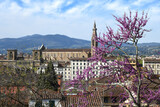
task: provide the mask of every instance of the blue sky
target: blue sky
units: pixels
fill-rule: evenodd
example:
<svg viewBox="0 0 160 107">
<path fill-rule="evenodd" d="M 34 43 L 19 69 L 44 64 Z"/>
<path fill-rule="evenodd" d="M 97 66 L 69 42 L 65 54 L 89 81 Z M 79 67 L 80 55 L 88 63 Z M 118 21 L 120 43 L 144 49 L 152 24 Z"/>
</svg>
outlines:
<svg viewBox="0 0 160 107">
<path fill-rule="evenodd" d="M 67 35 L 74 38 L 78 38 L 88 40 L 90 40 L 92 34 L 92 30 L 94 21 L 96 21 L 98 33 L 105 33 L 106 29 L 106 26 L 110 26 L 116 30 L 116 22 L 112 16 L 112 15 L 116 15 L 121 16 L 125 12 L 127 13 L 129 10 L 142 12 L 143 10 L 149 13 L 149 21 L 146 28 L 153 30 L 149 33 L 145 33 L 144 38 L 142 38 L 140 42 L 160 42 L 160 0 L 0 0 L 0 38 L 4 38 L 8 37 L 13 38 L 21 37 L 26 35 L 39 34 L 62 34 Z"/>
</svg>

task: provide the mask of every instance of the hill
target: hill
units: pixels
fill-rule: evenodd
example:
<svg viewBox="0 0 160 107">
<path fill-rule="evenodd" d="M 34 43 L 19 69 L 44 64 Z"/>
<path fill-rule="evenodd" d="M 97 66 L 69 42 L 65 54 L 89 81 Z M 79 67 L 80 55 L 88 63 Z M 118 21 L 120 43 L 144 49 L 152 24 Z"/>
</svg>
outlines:
<svg viewBox="0 0 160 107">
<path fill-rule="evenodd" d="M 33 34 L 35 35 L 31 35 L 18 38 L 8 38 L 0 39 L 0 53 L 4 53 L 8 52 L 5 50 L 10 49 L 17 49 L 21 52 L 23 52 L 32 53 L 30 52 L 34 49 L 38 49 L 43 43 L 48 49 L 55 48 L 90 48 L 90 41 L 80 39 L 72 38 L 69 37 L 65 35 L 56 34 L 52 35 L 52 34 L 47 35 Z M 140 43 L 138 44 L 139 48 L 139 55 L 159 55 L 160 49 L 160 43 Z M 122 45 L 123 50 L 130 54 L 130 55 L 134 55 L 135 54 L 134 47 L 124 44 Z M 117 52 L 114 53 L 117 54 Z M 119 51 L 118 53 L 120 53 Z"/>
<path fill-rule="evenodd" d="M 1 52 L 0 53 L 4 53 L 5 52 L 6 54 L 6 50 L 9 49 L 17 49 L 21 51 L 22 52 L 30 52 L 34 49 L 36 49 L 42 45 L 43 44 L 48 48 L 90 48 L 90 41 L 80 39 L 72 38 L 68 37 L 68 36 L 56 34 L 54 35 L 43 35 L 35 34 L 33 35 L 26 36 L 19 38 L 8 38 L 0 39 L 0 48 Z"/>
</svg>

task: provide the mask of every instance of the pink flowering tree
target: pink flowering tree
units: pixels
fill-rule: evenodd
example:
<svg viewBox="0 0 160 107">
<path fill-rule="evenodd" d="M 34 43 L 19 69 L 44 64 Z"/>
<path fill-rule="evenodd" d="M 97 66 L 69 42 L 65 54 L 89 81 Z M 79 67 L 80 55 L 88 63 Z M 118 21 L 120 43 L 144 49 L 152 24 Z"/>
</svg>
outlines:
<svg viewBox="0 0 160 107">
<path fill-rule="evenodd" d="M 125 12 L 122 17 L 113 16 L 118 23 L 118 29 L 115 33 L 111 27 L 107 27 L 107 31 L 103 35 L 96 38 L 94 39 L 98 42 L 99 46 L 98 47 L 94 47 L 94 55 L 89 59 L 92 64 L 88 68 L 84 70 L 83 74 L 81 74 L 77 73 L 77 78 L 68 84 L 66 85 L 71 86 L 75 86 L 73 85 L 78 84 L 78 89 L 83 88 L 84 92 L 88 91 L 84 88 L 84 80 L 89 80 L 95 77 L 97 75 L 94 73 L 96 70 L 100 72 L 100 77 L 109 77 L 108 83 L 105 87 L 110 86 L 114 84 L 115 85 L 121 87 L 124 91 L 125 92 L 121 94 L 121 98 L 127 100 L 132 105 L 139 107 L 144 106 L 145 103 L 147 107 L 148 106 L 155 101 L 160 101 L 160 81 L 156 81 L 151 78 L 153 74 L 153 73 L 152 69 L 142 68 L 139 63 L 138 58 L 139 58 L 138 53 L 138 40 L 142 38 L 144 33 L 150 31 L 146 29 L 145 28 L 145 27 L 148 21 L 148 16 L 143 11 L 140 17 L 137 11 L 134 15 L 131 11 L 128 16 Z M 135 61 L 135 65 L 130 64 L 130 62 L 129 55 L 121 48 L 123 44 L 126 44 L 131 45 L 135 47 L 135 57 L 133 60 Z M 105 57 L 107 54 L 111 54 L 114 50 L 118 50 L 124 53 L 124 55 L 122 56 L 116 56 L 122 58 L 118 59 L 117 59 L 112 62 L 108 62 Z M 155 84 L 154 88 L 150 86 L 152 85 L 150 84 Z M 85 82 L 86 87 L 88 84 L 88 82 Z M 101 62 L 101 64 L 97 63 Z"/>
</svg>

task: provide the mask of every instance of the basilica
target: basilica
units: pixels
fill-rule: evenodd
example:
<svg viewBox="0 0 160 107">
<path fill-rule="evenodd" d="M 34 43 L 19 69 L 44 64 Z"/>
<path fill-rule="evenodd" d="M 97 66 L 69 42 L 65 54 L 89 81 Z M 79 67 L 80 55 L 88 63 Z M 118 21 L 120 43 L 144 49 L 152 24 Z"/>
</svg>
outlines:
<svg viewBox="0 0 160 107">
<path fill-rule="evenodd" d="M 94 47 L 97 47 L 98 45 L 98 44 L 95 40 L 95 39 L 97 36 L 97 32 L 96 23 L 94 23 L 92 36 L 91 39 L 91 49 L 48 49 L 42 44 L 43 45 L 39 48 L 34 50 L 32 50 L 32 55 L 29 55 L 25 56 L 22 54 L 18 54 L 17 50 L 15 49 L 7 50 L 7 56 L 6 60 L 0 60 L 0 65 L 12 66 L 17 67 L 27 67 L 32 69 L 35 73 L 45 72 L 46 67 L 46 63 L 49 61 L 52 61 L 54 66 L 54 68 L 57 74 L 62 75 L 64 81 L 68 80 L 73 79 L 76 77 L 76 72 L 79 70 L 81 72 L 89 66 L 89 63 L 88 58 L 92 56 L 94 52 Z"/>
<path fill-rule="evenodd" d="M 98 44 L 97 43 L 95 40 L 96 35 L 97 37 L 97 32 L 96 23 L 94 23 L 93 32 L 91 40 L 91 49 L 46 49 L 44 45 L 43 45 L 37 50 L 33 50 L 33 60 L 40 60 L 42 58 L 44 60 L 60 61 L 69 61 L 71 57 L 72 58 L 87 58 L 91 57 L 91 54 L 92 56 L 94 49 L 93 51 L 93 47 L 97 47 Z"/>
</svg>

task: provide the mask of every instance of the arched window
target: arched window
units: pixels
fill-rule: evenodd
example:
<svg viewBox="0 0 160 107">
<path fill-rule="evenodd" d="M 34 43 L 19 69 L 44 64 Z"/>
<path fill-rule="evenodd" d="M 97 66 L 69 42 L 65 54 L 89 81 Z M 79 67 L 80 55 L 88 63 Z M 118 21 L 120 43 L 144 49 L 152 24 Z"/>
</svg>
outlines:
<svg viewBox="0 0 160 107">
<path fill-rule="evenodd" d="M 38 60 L 38 52 L 35 52 L 34 57 L 35 60 Z"/>
<path fill-rule="evenodd" d="M 13 53 L 11 51 L 9 54 L 9 60 L 12 60 L 13 58 Z"/>
</svg>

